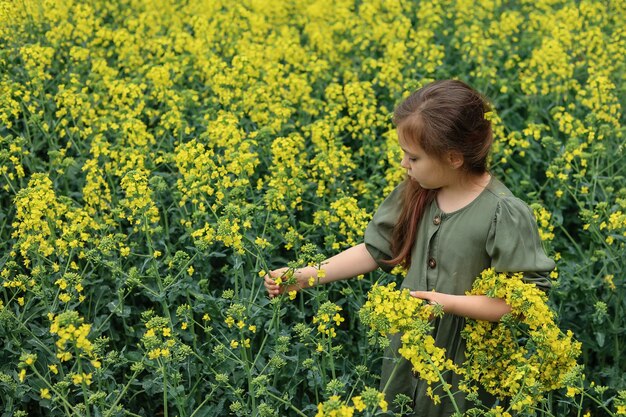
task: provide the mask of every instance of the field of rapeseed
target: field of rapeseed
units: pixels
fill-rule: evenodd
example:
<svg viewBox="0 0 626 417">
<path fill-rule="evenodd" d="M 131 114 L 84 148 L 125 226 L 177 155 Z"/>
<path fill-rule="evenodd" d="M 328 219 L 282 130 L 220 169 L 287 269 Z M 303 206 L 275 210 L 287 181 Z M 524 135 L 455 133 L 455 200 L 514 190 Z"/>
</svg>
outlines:
<svg viewBox="0 0 626 417">
<path fill-rule="evenodd" d="M 622 0 L 441 0 L 419 1 L 385 0 L 91 0 L 0 0 L 0 403 L 3 416 L 373 416 L 407 408 L 407 397 L 389 405 L 378 390 L 378 375 L 386 333 L 405 331 L 403 354 L 436 389 L 445 371 L 463 375 L 470 396 L 478 383 L 508 401 L 491 411 L 478 406 L 468 416 L 626 416 L 626 153 L 625 148 L 626 60 L 626 9 Z M 464 332 L 472 353 L 464 369 L 456 369 L 429 340 L 429 318 L 439 313 L 393 288 L 402 275 L 377 273 L 268 300 L 262 282 L 263 272 L 281 266 L 316 265 L 337 251 L 359 242 L 375 208 L 404 175 L 390 113 L 403 96 L 431 80 L 459 77 L 492 100 L 495 137 L 492 170 L 517 195 L 533 206 L 548 253 L 558 262 L 547 307 L 544 295 L 486 270 L 473 291 L 506 298 L 522 321 L 510 316 L 498 324 L 471 322 Z"/>
</svg>

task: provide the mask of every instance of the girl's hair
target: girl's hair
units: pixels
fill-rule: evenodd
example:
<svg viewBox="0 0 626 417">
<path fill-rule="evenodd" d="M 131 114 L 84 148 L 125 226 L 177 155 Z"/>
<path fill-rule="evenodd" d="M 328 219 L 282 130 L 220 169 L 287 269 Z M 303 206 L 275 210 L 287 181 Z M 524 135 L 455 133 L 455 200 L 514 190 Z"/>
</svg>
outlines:
<svg viewBox="0 0 626 417">
<path fill-rule="evenodd" d="M 450 152 L 455 152 L 463 157 L 462 169 L 471 174 L 484 174 L 487 170 L 487 161 L 493 137 L 490 121 L 485 118 L 485 113 L 490 111 L 490 107 L 486 99 L 479 93 L 464 83 L 456 80 L 444 80 L 431 83 L 414 92 L 395 109 L 393 121 L 397 128 L 399 137 L 408 145 L 415 144 L 420 146 L 427 155 L 443 159 Z M 415 240 L 419 222 L 428 204 L 435 198 L 436 190 L 423 189 L 417 182 L 407 178 L 402 199 L 402 209 L 393 231 L 391 249 L 394 258 L 386 262 L 391 265 L 401 264 L 407 268 L 411 262 L 411 253 Z"/>
</svg>

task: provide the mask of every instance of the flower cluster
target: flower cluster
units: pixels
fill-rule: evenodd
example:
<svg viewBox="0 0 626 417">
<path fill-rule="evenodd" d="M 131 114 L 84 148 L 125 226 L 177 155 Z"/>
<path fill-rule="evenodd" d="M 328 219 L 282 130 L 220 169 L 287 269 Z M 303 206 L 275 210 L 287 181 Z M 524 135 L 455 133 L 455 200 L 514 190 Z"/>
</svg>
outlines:
<svg viewBox="0 0 626 417">
<path fill-rule="evenodd" d="M 247 314 L 246 307 L 240 303 L 233 303 L 228 308 L 226 312 L 226 319 L 224 321 L 228 328 L 232 328 L 238 330 L 239 338 L 230 340 L 230 347 L 234 349 L 240 346 L 246 348 L 250 348 L 251 344 L 251 337 L 257 332 L 257 326 L 251 323 L 251 321 Z"/>
<path fill-rule="evenodd" d="M 423 304 L 422 300 L 411 297 L 408 290 L 396 291 L 394 283 L 384 286 L 374 285 L 360 313 L 362 321 L 374 331 L 382 335 L 401 333 L 402 346 L 398 352 L 411 362 L 415 371 L 430 384 L 441 381 L 441 374 L 448 370 L 464 376 L 463 390 L 472 391 L 469 387 L 476 381 L 489 392 L 501 398 L 510 398 L 513 410 L 521 410 L 535 405 L 547 392 L 567 386 L 569 381 L 573 380 L 578 371 L 576 360 L 580 354 L 580 343 L 573 340 L 571 331 L 564 334 L 556 325 L 554 314 L 547 304 L 545 294 L 534 286 L 523 282 L 521 274 L 512 275 L 498 274 L 490 269 L 484 271 L 476 281 L 471 293 L 504 299 L 511 307 L 511 313 L 498 323 L 469 320 L 462 334 L 467 341 L 467 358 L 463 366 L 459 366 L 446 357 L 444 349 L 437 347 L 431 334 L 432 327 L 429 323 L 433 310 L 432 306 Z M 429 391 L 434 400 L 439 400 Z"/>
<path fill-rule="evenodd" d="M 392 283 L 387 285 L 381 285 L 375 284 L 370 291 L 368 295 L 368 299 L 361 309 L 360 314 L 361 320 L 373 330 L 378 333 L 384 336 L 407 331 L 419 326 L 429 326 L 429 320 L 433 312 L 432 305 L 425 304 L 423 300 L 411 296 L 408 289 L 395 290 L 396 284 Z"/>
<path fill-rule="evenodd" d="M 150 362 L 159 365 L 174 362 L 179 362 L 185 359 L 190 353 L 188 347 L 179 340 L 170 321 L 166 318 L 154 315 L 153 311 L 146 311 L 144 315 L 146 330 L 141 339 L 146 353 L 147 358 Z"/>
<path fill-rule="evenodd" d="M 320 306 L 316 314 L 313 318 L 313 324 L 317 324 L 317 331 L 321 334 L 326 336 L 331 339 L 337 336 L 336 329 L 345 320 L 339 313 L 342 309 L 341 307 L 329 301 L 327 301 Z"/>
<path fill-rule="evenodd" d="M 120 204 L 124 209 L 120 216 L 131 224 L 135 230 L 152 230 L 148 226 L 159 221 L 159 211 L 153 200 L 153 192 L 149 186 L 148 179 L 149 172 L 141 170 L 134 170 L 129 172 L 122 179 L 120 184 L 125 194 L 125 198 L 120 201 Z"/>
<path fill-rule="evenodd" d="M 25 177 L 25 173 L 22 160 L 30 154 L 30 150 L 26 149 L 24 138 L 8 136 L 9 137 L 0 137 L 0 175 L 2 176 L 0 180 L 1 185 L 6 179 L 6 183 L 2 184 L 2 189 L 6 192 L 10 191 L 13 186 L 13 183 L 19 179 Z"/>
<path fill-rule="evenodd" d="M 424 380 L 430 384 L 440 382 L 442 374 L 447 371 L 459 372 L 456 365 L 446 357 L 446 350 L 435 345 L 435 341 L 431 333 L 433 327 L 430 321 L 434 314 L 441 314 L 441 310 L 421 300 L 411 296 L 408 289 L 395 290 L 395 282 L 385 286 L 374 285 L 368 296 L 368 300 L 361 309 L 360 314 L 361 320 L 374 332 L 384 336 L 402 332 L 402 346 L 399 350 L 400 355 L 410 361 L 414 370 Z"/>
<path fill-rule="evenodd" d="M 350 417 L 354 416 L 355 412 L 362 413 L 375 413 L 378 409 L 385 413 L 388 408 L 388 404 L 385 398 L 384 394 L 371 387 L 365 387 L 360 394 L 351 398 L 353 405 L 348 405 L 348 403 L 342 400 L 339 395 L 332 395 L 327 401 L 318 404 L 315 417 Z"/>
<path fill-rule="evenodd" d="M 330 211 L 321 210 L 317 211 L 314 216 L 314 224 L 324 227 L 328 227 L 335 231 L 335 234 L 328 236 L 326 244 L 333 250 L 349 247 L 357 244 L 365 229 L 371 217 L 366 211 L 358 207 L 357 200 L 352 197 L 344 197 L 338 199 L 330 204 Z"/>
<path fill-rule="evenodd" d="M 615 414 L 619 416 L 626 416 L 626 390 L 624 390 L 619 392 L 615 402 L 616 411 Z"/>
<path fill-rule="evenodd" d="M 24 1 L 0 0 L 0 327 L 1 355 L 8 371 L 0 373 L 0 401 L 11 416 L 39 410 L 50 415 L 215 414 L 260 415 L 313 413 L 330 378 L 359 386 L 375 383 L 375 375 L 354 370 L 379 360 L 379 350 L 366 348 L 363 328 L 342 333 L 368 288 L 368 280 L 342 282 L 267 300 L 262 282 L 251 272 L 299 257 L 309 242 L 330 253 L 361 241 L 362 231 L 381 200 L 406 177 L 391 112 L 404 96 L 435 79 L 461 78 L 490 98 L 494 142 L 490 168 L 515 194 L 533 204 L 543 242 L 558 263 L 561 284 L 550 293 L 564 324 L 582 340 L 588 375 L 609 387 L 599 403 L 624 414 L 622 370 L 625 366 L 622 302 L 626 294 L 623 254 L 626 243 L 626 185 L 624 173 L 624 78 L 626 46 L 626 10 L 618 0 L 509 0 L 481 0 L 479 7 L 466 0 L 416 2 L 395 0 L 316 0 L 279 2 L 270 0 L 161 0 L 155 8 L 152 0 Z M 484 331 L 510 354 L 502 389 L 522 387 L 514 405 L 532 404 L 540 395 L 522 388 L 566 385 L 565 389 L 537 407 L 574 407 L 588 400 L 573 372 L 557 384 L 535 378 L 557 372 L 546 363 L 525 366 L 542 345 L 524 346 L 498 325 L 473 328 L 474 337 Z M 445 358 L 428 337 L 429 306 L 411 307 L 412 300 L 396 299 L 375 313 L 378 341 L 388 341 L 382 334 L 403 333 L 404 351 L 425 378 L 435 380 Z M 337 403 L 372 416 L 377 400 L 362 393 Z M 557 356 L 569 349 L 553 327 L 542 333 L 561 342 L 548 346 Z M 531 330 L 513 315 L 505 322 L 520 335 Z M 287 265 L 291 269 L 314 265 L 323 279 L 322 259 Z M 89 338 L 83 316 L 102 337 Z M 494 408 L 486 415 L 505 416 L 514 410 Z M 473 356 L 488 369 L 492 358 Z M 59 330 L 50 335 L 49 312 Z M 71 319 L 62 312 L 76 309 L 80 315 Z M 287 273 L 281 285 L 296 283 Z"/>
<path fill-rule="evenodd" d="M 69 361 L 76 355 L 75 361 L 78 365 L 78 372 L 72 374 L 72 381 L 75 385 L 79 385 L 83 384 L 90 385 L 92 380 L 92 372 L 86 372 L 84 361 L 88 361 L 93 369 L 99 369 L 101 366 L 101 362 L 97 355 L 93 344 L 88 338 L 91 328 L 90 324 L 84 323 L 84 319 L 75 311 L 68 311 L 55 316 L 51 315 L 49 317 L 52 322 L 50 326 L 50 333 L 58 336 L 56 343 L 57 352 L 56 357 L 61 362 L 65 362 Z M 56 365 L 50 365 L 49 368 L 54 373 L 58 372 Z"/>
<path fill-rule="evenodd" d="M 565 387 L 572 378 L 572 374 L 577 372 L 577 359 L 580 354 L 580 343 L 574 340 L 571 330 L 564 334 L 555 323 L 555 314 L 548 305 L 545 293 L 533 285 L 524 282 L 522 274 L 513 274 L 497 273 L 492 269 L 486 269 L 475 282 L 470 294 L 477 294 L 504 299 L 511 308 L 511 312 L 499 322 L 490 322 L 469 320 L 462 334 L 467 340 L 467 359 L 465 364 L 466 382 L 477 381 L 491 393 L 501 398 L 511 398 L 511 407 L 515 410 L 525 409 L 533 406 L 544 397 L 547 392 Z"/>
</svg>

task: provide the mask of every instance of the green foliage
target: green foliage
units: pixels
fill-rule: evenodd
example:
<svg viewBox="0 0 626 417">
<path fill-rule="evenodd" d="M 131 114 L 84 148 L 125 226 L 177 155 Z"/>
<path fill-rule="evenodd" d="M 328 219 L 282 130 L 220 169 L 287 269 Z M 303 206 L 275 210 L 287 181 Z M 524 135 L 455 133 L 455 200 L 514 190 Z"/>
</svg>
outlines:
<svg viewBox="0 0 626 417">
<path fill-rule="evenodd" d="M 428 2 L 319 0 L 169 1 L 127 0 L 101 1 L 0 1 L 0 403 L 5 415 L 67 415 L 294 416 L 354 409 L 370 416 L 385 408 L 376 391 L 381 351 L 370 346 L 358 313 L 374 280 L 385 284 L 402 278 L 380 273 L 268 300 L 258 271 L 313 264 L 358 241 L 375 208 L 404 175 L 390 113 L 404 94 L 434 79 L 461 78 L 481 91 L 493 102 L 494 144 L 491 169 L 521 198 L 533 205 L 546 247 L 559 266 L 550 300 L 563 330 L 571 330 L 582 345 L 581 365 L 588 379 L 578 392 L 555 392 L 542 406 L 542 415 L 626 414 L 624 377 L 626 201 L 624 138 L 626 12 L 621 1 L 582 0 L 502 1 L 433 0 Z M 398 399 L 405 411 L 409 400 Z"/>
</svg>

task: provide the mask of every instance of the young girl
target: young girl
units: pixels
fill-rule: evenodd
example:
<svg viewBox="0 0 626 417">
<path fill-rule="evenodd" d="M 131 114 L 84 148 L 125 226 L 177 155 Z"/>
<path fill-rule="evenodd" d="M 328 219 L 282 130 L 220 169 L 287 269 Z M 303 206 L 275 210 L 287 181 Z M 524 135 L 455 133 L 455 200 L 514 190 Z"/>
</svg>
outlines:
<svg viewBox="0 0 626 417">
<path fill-rule="evenodd" d="M 490 106 L 480 94 L 460 81 L 448 80 L 431 83 L 415 92 L 396 108 L 393 119 L 404 155 L 400 165 L 406 170 L 407 178 L 382 203 L 365 231 L 364 242 L 328 259 L 323 266 L 326 275 L 318 281 L 322 284 L 370 272 L 379 267 L 386 271 L 401 263 L 408 271 L 400 287 L 412 289 L 412 296 L 443 306 L 444 316 L 435 320 L 433 334 L 437 345 L 446 349 L 449 358 L 459 365 L 464 362 L 465 340 L 460 336 L 466 319 L 497 321 L 511 309 L 503 300 L 465 294 L 483 270 L 492 267 L 498 272 L 523 272 L 526 281 L 545 289 L 550 287 L 548 275 L 556 265 L 545 255 L 531 209 L 515 196 L 487 170 L 487 161 L 492 141 L 491 123 L 484 117 Z M 443 401 L 436 406 L 426 394 L 427 384 L 414 376 L 409 362 L 399 357 L 400 339 L 398 335 L 392 337 L 382 368 L 381 391 L 384 387 L 389 404 L 400 392 L 413 398 L 414 416 L 448 416 L 454 413 L 452 402 L 440 389 L 435 391 Z M 296 271 L 297 285 L 289 288 L 280 288 L 273 280 L 285 272 L 285 268 L 272 271 L 265 279 L 265 286 L 271 298 L 281 292 L 308 287 L 308 278 L 317 276 L 317 268 L 307 267 Z M 457 404 L 463 410 L 473 407 L 456 389 L 458 379 L 457 375 L 446 374 Z M 493 400 L 481 394 L 486 406 L 492 404 Z"/>
</svg>

